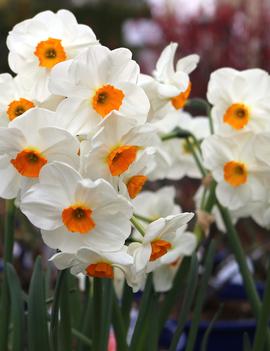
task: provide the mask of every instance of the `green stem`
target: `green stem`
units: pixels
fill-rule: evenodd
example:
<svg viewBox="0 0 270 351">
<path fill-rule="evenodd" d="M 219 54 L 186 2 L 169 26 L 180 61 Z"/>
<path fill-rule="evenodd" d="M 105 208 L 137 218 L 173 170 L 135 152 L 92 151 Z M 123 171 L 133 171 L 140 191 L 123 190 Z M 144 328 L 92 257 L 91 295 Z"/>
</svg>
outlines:
<svg viewBox="0 0 270 351">
<path fill-rule="evenodd" d="M 133 215 L 135 218 L 147 223 L 150 223 L 154 221 L 151 219 L 151 218 L 140 215 L 141 214 L 134 213 Z"/>
<path fill-rule="evenodd" d="M 269 262 L 267 278 L 264 294 L 263 302 L 259 319 L 256 330 L 255 338 L 253 347 L 253 351 L 259 351 L 264 349 L 265 344 L 265 340 L 267 333 L 268 324 L 270 312 L 270 264 Z"/>
<path fill-rule="evenodd" d="M 188 100 L 185 106 L 187 107 L 196 108 L 204 108 L 207 116 L 208 116 L 209 120 L 209 125 L 211 134 L 214 134 L 214 129 L 211 114 L 211 106 L 207 101 L 207 100 L 200 98 L 194 98 Z"/>
<path fill-rule="evenodd" d="M 94 278 L 94 286 L 93 305 L 94 319 L 95 331 L 93 334 L 93 350 L 97 351 L 101 351 L 101 345 L 102 325 L 102 279 L 100 278 Z"/>
<path fill-rule="evenodd" d="M 196 152 L 188 138 L 186 138 L 186 141 L 188 146 L 192 153 L 194 160 L 195 161 L 197 166 L 200 171 L 202 176 L 205 177 L 207 174 L 207 172 L 201 162 Z"/>
<path fill-rule="evenodd" d="M 143 226 L 138 222 L 134 216 L 130 219 L 130 220 L 136 230 L 138 230 L 139 233 L 143 236 L 145 236 L 145 230 Z"/>
<path fill-rule="evenodd" d="M 80 340 L 86 345 L 91 347 L 92 345 L 92 340 L 91 340 L 83 334 L 77 330 L 73 328 L 72 329 L 72 333 L 76 338 Z"/>
<path fill-rule="evenodd" d="M 7 262 L 12 262 L 13 251 L 14 239 L 14 231 L 15 215 L 15 211 L 16 209 L 13 200 L 6 200 L 6 214 L 5 223 L 4 234 L 5 240 L 4 261 Z"/>
</svg>

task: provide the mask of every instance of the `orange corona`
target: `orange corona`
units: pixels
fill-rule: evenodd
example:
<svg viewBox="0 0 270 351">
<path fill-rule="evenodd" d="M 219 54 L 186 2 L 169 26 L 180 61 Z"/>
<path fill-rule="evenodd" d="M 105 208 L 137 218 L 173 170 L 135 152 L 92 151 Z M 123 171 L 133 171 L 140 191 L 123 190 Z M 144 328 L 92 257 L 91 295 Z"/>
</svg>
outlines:
<svg viewBox="0 0 270 351">
<path fill-rule="evenodd" d="M 15 159 L 10 160 L 11 163 L 21 175 L 28 177 L 35 178 L 33 177 L 38 177 L 41 169 L 47 162 L 47 160 L 41 153 L 41 152 L 35 149 L 28 148 L 23 150 L 17 154 Z"/>
<path fill-rule="evenodd" d="M 39 42 L 34 53 L 37 57 L 39 60 L 39 65 L 42 67 L 50 69 L 58 63 L 59 63 L 66 60 L 67 56 L 63 47 L 60 39 L 48 38 L 47 40 Z"/>
<path fill-rule="evenodd" d="M 107 116 L 111 111 L 115 110 L 119 110 L 121 106 L 125 95 L 124 94 L 121 90 L 116 88 L 111 85 L 104 85 L 96 91 L 96 92 L 92 99 L 92 105 L 94 109 L 97 113 L 103 117 Z"/>
<path fill-rule="evenodd" d="M 128 145 L 125 145 L 114 148 L 107 157 L 107 163 L 111 173 L 114 176 L 118 176 L 120 175 L 127 170 L 130 165 L 134 162 L 136 158 L 137 152 L 140 148 L 137 146 Z"/>
<path fill-rule="evenodd" d="M 224 178 L 226 182 L 233 186 L 239 186 L 246 183 L 248 176 L 248 172 L 245 164 L 240 162 L 232 161 L 225 163 L 224 168 Z"/>
<path fill-rule="evenodd" d="M 166 254 L 171 247 L 172 246 L 171 243 L 168 242 L 164 240 L 159 240 L 161 239 L 151 242 L 152 253 L 151 251 L 150 261 L 154 261 L 159 258 Z"/>
<path fill-rule="evenodd" d="M 10 121 L 21 115 L 28 110 L 34 107 L 35 107 L 34 103 L 26 99 L 22 98 L 18 99 L 20 100 L 15 100 L 11 102 L 8 106 L 7 110 L 7 114 Z"/>
<path fill-rule="evenodd" d="M 228 124 L 233 128 L 237 130 L 239 130 L 243 128 L 248 124 L 250 117 L 250 111 L 248 107 L 244 104 L 240 103 L 234 103 L 227 109 L 224 115 L 223 120 L 224 122 Z"/>
<path fill-rule="evenodd" d="M 189 84 L 187 88 L 184 92 L 181 93 L 177 96 L 171 99 L 171 102 L 175 109 L 178 109 L 176 110 L 183 108 L 190 95 L 191 91 L 191 88 L 192 86 L 190 81 Z"/>
<path fill-rule="evenodd" d="M 67 229 L 71 232 L 76 232 L 81 234 L 85 234 L 95 228 L 95 223 L 92 218 L 91 216 L 92 214 L 92 210 L 86 206 L 82 204 L 75 204 L 65 208 L 62 212 L 62 220 Z"/>
<path fill-rule="evenodd" d="M 144 185 L 147 180 L 147 177 L 143 175 L 136 175 L 132 177 L 131 177 L 128 182 L 127 185 L 128 192 L 131 199 L 134 199 L 142 189 Z"/>
<path fill-rule="evenodd" d="M 86 268 L 86 272 L 88 276 L 96 277 L 101 278 L 107 278 L 112 279 L 114 276 L 113 268 L 111 264 L 104 262 L 98 262 L 100 263 L 91 264 Z"/>
</svg>

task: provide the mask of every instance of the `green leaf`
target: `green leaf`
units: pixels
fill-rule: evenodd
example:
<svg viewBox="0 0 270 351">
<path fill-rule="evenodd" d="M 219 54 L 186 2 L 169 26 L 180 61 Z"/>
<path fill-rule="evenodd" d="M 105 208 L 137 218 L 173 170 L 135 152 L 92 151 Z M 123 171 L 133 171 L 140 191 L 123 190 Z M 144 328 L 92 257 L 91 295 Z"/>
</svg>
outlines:
<svg viewBox="0 0 270 351">
<path fill-rule="evenodd" d="M 190 268 L 188 275 L 187 284 L 183 301 L 182 308 L 180 312 L 178 320 L 178 324 L 171 343 L 169 351 L 176 351 L 177 346 L 186 322 L 187 321 L 189 312 L 192 304 L 193 298 L 195 294 L 195 290 L 197 285 L 198 275 L 198 264 L 196 254 L 195 252 L 192 256 Z"/>
<path fill-rule="evenodd" d="M 128 286 L 126 282 L 125 281 L 124 287 L 122 300 L 121 305 L 121 310 L 123 318 L 124 326 L 127 334 L 129 328 L 130 322 L 130 313 L 132 305 L 133 299 L 133 294 L 132 289 Z"/>
<path fill-rule="evenodd" d="M 106 279 L 104 278 L 102 282 L 102 318 L 101 339 L 101 351 L 107 351 L 108 345 L 109 336 L 110 328 L 112 318 L 112 314 L 113 292 L 113 284 L 112 279 Z"/>
<path fill-rule="evenodd" d="M 125 325 L 124 318 L 122 314 L 121 315 L 121 310 L 119 306 L 115 292 L 114 291 L 113 298 L 113 312 L 112 319 L 113 327 L 117 343 L 117 351 L 128 351 L 128 348 L 126 340 L 126 331 L 127 327 Z"/>
<path fill-rule="evenodd" d="M 33 273 L 30 285 L 29 293 L 28 306 L 28 343 L 29 351 L 46 351 L 50 350 L 49 338 L 48 334 L 47 315 L 46 305 L 45 298 L 45 283 L 44 274 L 42 270 L 41 262 L 41 258 L 37 257 L 35 264 Z"/>
<path fill-rule="evenodd" d="M 192 315 L 192 321 L 191 328 L 189 332 L 188 340 L 187 345 L 185 351 L 192 351 L 196 340 L 203 304 L 205 297 L 207 291 L 208 283 L 212 270 L 215 251 L 215 242 L 212 240 L 207 251 L 206 256 L 204 271 L 203 278 L 202 276 L 201 282 L 197 290 L 197 294 L 195 302 L 195 306 L 194 311 Z"/>
<path fill-rule="evenodd" d="M 215 314 L 208 327 L 204 334 L 204 336 L 201 345 L 201 351 L 207 351 L 207 348 L 209 336 L 215 323 L 219 316 L 222 311 L 223 307 L 223 304 L 221 304 L 218 310 Z"/>
<path fill-rule="evenodd" d="M 159 316 L 159 332 L 161 332 L 164 325 L 169 316 L 170 313 L 177 300 L 179 300 L 184 290 L 183 289 L 184 284 L 186 276 L 190 266 L 191 261 L 191 257 L 185 257 L 182 262 L 175 276 L 173 286 L 172 288 L 165 296 L 163 303 L 161 304 Z"/>
<path fill-rule="evenodd" d="M 21 288 L 19 279 L 15 270 L 12 265 L 8 263 L 6 267 L 6 272 L 8 283 L 11 302 L 11 320 L 13 328 L 12 339 L 12 351 L 19 351 L 23 350 L 24 338 L 24 305 L 23 301 Z"/>
<path fill-rule="evenodd" d="M 1 291 L 0 315 L 0 350 L 7 350 L 8 348 L 9 325 L 10 313 L 10 299 L 8 286 L 7 279 L 6 268 L 6 264 L 4 267 L 4 273 L 3 278 L 4 278 Z"/>
<path fill-rule="evenodd" d="M 153 290 L 152 281 L 152 274 L 149 274 L 147 280 L 146 284 L 141 301 L 138 316 L 135 327 L 130 345 L 130 351 L 137 351 L 142 350 L 142 343 L 143 345 L 147 324 L 148 326 L 147 316 L 149 308 L 149 303 L 150 303 Z"/>
<path fill-rule="evenodd" d="M 252 351 L 252 349 L 249 337 L 247 333 L 245 332 L 243 335 L 243 350 L 246 351 Z M 263 350 L 262 348 L 261 350 Z"/>
<path fill-rule="evenodd" d="M 83 306 L 86 306 L 83 310 L 82 322 L 82 326 L 81 329 L 83 334 L 90 339 L 92 339 L 92 330 L 93 320 L 92 316 L 93 312 L 93 297 L 91 291 L 91 285 L 89 277 L 85 277 L 86 281 L 85 280 L 86 286 L 83 296 Z M 88 351 L 93 349 L 84 343 L 79 343 L 78 347 L 78 351 Z"/>
</svg>

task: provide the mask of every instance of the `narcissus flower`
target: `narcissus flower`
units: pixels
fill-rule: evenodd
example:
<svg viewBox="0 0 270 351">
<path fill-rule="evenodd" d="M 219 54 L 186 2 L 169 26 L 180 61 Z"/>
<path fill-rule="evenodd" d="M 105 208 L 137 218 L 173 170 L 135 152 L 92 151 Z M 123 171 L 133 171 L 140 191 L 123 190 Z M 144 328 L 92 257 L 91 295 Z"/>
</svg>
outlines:
<svg viewBox="0 0 270 351">
<path fill-rule="evenodd" d="M 89 152 L 82 156 L 82 172 L 92 179 L 103 178 L 113 183 L 113 177 L 122 176 L 136 160 L 139 152 L 149 145 L 155 145 L 155 142 L 159 140 L 154 131 L 151 125 L 147 124 L 143 125 L 134 126 L 134 121 L 126 118 L 116 112 L 112 112 L 111 115 L 102 122 L 98 131 L 90 140 L 92 147 Z"/>
<path fill-rule="evenodd" d="M 79 158 L 77 154 L 79 147 L 79 142 L 71 134 L 64 130 L 57 127 L 55 123 L 55 113 L 44 109 L 34 108 L 26 112 L 21 116 L 16 118 L 9 123 L 8 128 L 0 128 L 0 155 L 1 159 L 0 166 L 0 173 L 1 177 L 0 192 L 1 197 L 8 198 L 13 198 L 17 196 L 19 190 L 28 185 L 38 180 L 39 174 L 43 166 L 53 161 L 63 161 L 75 167 L 79 166 Z"/>
<path fill-rule="evenodd" d="M 225 206 L 232 210 L 236 210 L 252 201 L 263 201 L 265 194 L 265 187 L 269 174 L 269 169 L 261 162 L 256 159 L 254 151 L 256 142 L 252 133 L 243 133 L 230 137 L 223 137 L 215 135 L 206 138 L 202 144 L 202 149 L 205 167 L 212 172 L 213 177 L 217 182 L 216 194 L 219 201 Z"/>
<path fill-rule="evenodd" d="M 128 49 L 120 48 L 112 51 L 102 45 L 91 47 L 83 54 L 72 61 L 67 61 L 60 64 L 55 67 L 52 72 L 50 87 L 51 91 L 55 94 L 67 97 L 59 107 L 59 113 L 68 129 L 77 134 L 83 134 L 91 132 L 99 123 L 113 111 L 118 111 L 123 114 L 123 118 L 127 116 L 134 119 L 137 123 L 145 123 L 149 107 L 149 102 L 147 97 L 143 90 L 136 85 L 139 73 L 139 67 L 136 62 L 131 59 L 131 53 Z"/>
<path fill-rule="evenodd" d="M 54 263 L 57 268 L 61 270 L 68 268 L 70 268 L 71 273 L 75 275 L 82 273 L 90 277 L 114 279 L 114 270 L 118 268 L 118 269 L 122 269 L 122 266 L 127 266 L 133 264 L 133 257 L 127 253 L 127 248 L 125 245 L 121 250 L 112 252 L 107 252 L 95 250 L 90 248 L 84 247 L 78 250 L 76 254 L 66 253 L 67 252 L 59 253 L 55 254 L 50 260 Z"/>
<path fill-rule="evenodd" d="M 25 112 L 32 108 L 36 107 L 40 107 L 47 108 L 52 110 L 56 109 L 57 105 L 62 99 L 63 97 L 51 96 L 46 100 L 42 103 L 38 102 L 36 99 L 35 92 L 32 90 L 26 90 L 23 86 L 22 80 L 20 76 L 16 76 L 14 79 L 10 74 L 0 74 L 0 88 L 1 92 L 0 99 L 0 126 L 7 126 L 9 122 L 21 115 Z"/>
<path fill-rule="evenodd" d="M 148 270 L 152 267 L 149 263 L 153 262 L 168 254 L 173 247 L 173 243 L 178 234 L 177 235 L 177 231 L 187 224 L 194 215 L 191 213 L 179 213 L 181 214 L 167 216 L 166 218 L 161 218 L 149 224 L 145 231 L 145 235 L 141 237 L 140 242 L 135 242 L 130 244 L 130 247 L 133 253 L 135 267 L 137 272 L 139 272 L 145 269 Z"/>
<path fill-rule="evenodd" d="M 43 168 L 39 177 L 40 182 L 32 187 L 23 195 L 22 199 L 21 210 L 29 219 L 33 224 L 42 230 L 42 235 L 44 240 L 47 245 L 55 249 L 70 253 L 74 253 L 82 247 L 88 247 L 96 250 L 109 251 L 120 250 L 123 246 L 130 233 L 131 228 L 129 219 L 132 215 L 132 210 L 131 206 L 126 199 L 116 193 L 114 189 L 109 183 L 102 179 L 95 181 L 88 179 L 83 179 L 76 170 L 65 164 L 56 162 Z"/>
<path fill-rule="evenodd" d="M 176 70 L 174 67 L 174 63 L 175 55 L 178 45 L 177 43 L 171 43 L 162 52 L 157 62 L 155 71 L 153 73 L 153 78 L 146 76 L 141 76 L 140 81 L 148 96 L 151 104 L 151 109 L 149 117 L 151 121 L 155 119 L 162 119 L 167 112 L 182 109 L 189 97 L 191 90 L 191 83 L 188 75 L 196 68 L 199 60 L 199 56 L 194 54 L 183 58 L 177 61 Z"/>
<path fill-rule="evenodd" d="M 194 142 L 192 138 L 185 139 L 181 139 L 175 138 L 163 142 L 162 145 L 164 150 L 168 155 L 171 159 L 170 166 L 167 172 L 166 178 L 175 180 L 180 179 L 186 176 L 193 178 L 200 178 L 201 174 L 194 160 L 192 153 L 192 149 L 193 147 L 198 154 L 198 149 Z M 209 119 L 205 117 L 200 117 L 192 118 L 188 113 L 182 112 L 179 116 L 177 125 L 175 126 L 190 132 L 195 136 L 199 143 L 206 137 L 210 134 L 209 123 Z"/>
<path fill-rule="evenodd" d="M 268 73 L 260 69 L 250 69 L 242 71 L 238 71 L 230 68 L 221 68 L 211 74 L 210 80 L 208 86 L 207 98 L 213 106 L 212 111 L 212 115 L 215 126 L 216 133 L 223 133 L 227 134 L 238 133 L 242 131 L 252 131 L 256 132 L 269 130 L 269 118 L 270 108 L 269 104 L 270 94 L 270 77 Z"/>
<path fill-rule="evenodd" d="M 37 100 L 44 101 L 50 94 L 48 90 L 48 79 L 52 68 L 59 63 L 75 57 L 91 45 L 98 43 L 92 29 L 85 25 L 78 24 L 76 19 L 72 13 L 66 10 L 60 10 L 56 13 L 49 11 L 45 11 L 38 14 L 32 18 L 17 24 L 9 34 L 7 40 L 7 45 L 10 51 L 9 56 L 9 64 L 11 69 L 25 78 L 25 86 L 31 89 L 36 95 Z"/>
</svg>

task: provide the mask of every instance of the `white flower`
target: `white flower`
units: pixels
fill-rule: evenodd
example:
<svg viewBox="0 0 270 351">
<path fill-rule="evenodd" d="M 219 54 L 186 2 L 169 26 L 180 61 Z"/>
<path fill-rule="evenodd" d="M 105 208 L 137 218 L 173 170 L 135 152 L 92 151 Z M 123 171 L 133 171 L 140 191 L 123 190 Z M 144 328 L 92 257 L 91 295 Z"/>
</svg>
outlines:
<svg viewBox="0 0 270 351">
<path fill-rule="evenodd" d="M 151 105 L 151 109 L 149 117 L 149 121 L 151 122 L 156 119 L 162 119 L 167 112 L 178 110 L 183 108 L 190 94 L 191 88 L 191 83 L 188 75 L 195 69 L 199 60 L 199 55 L 190 55 L 177 61 L 176 70 L 174 67 L 174 61 L 176 50 L 179 44 L 175 43 L 171 43 L 162 52 L 157 62 L 155 71 L 153 73 L 154 79 L 148 76 L 140 76 L 140 83 L 145 90 L 149 98 Z"/>
<path fill-rule="evenodd" d="M 91 143 L 92 147 L 89 152 L 82 155 L 82 173 L 93 179 L 102 178 L 107 180 L 113 184 L 114 182 L 113 177 L 117 177 L 125 173 L 135 161 L 139 152 L 149 145 L 153 145 L 160 140 L 155 133 L 151 125 L 146 124 L 142 125 L 134 126 L 134 121 L 123 117 L 122 115 L 117 112 L 112 112 L 111 115 L 102 122 L 98 131 L 89 142 Z M 88 150 L 85 146 L 84 151 Z"/>
<path fill-rule="evenodd" d="M 131 206 L 126 199 L 117 194 L 111 185 L 102 179 L 95 181 L 88 179 L 83 179 L 76 170 L 65 164 L 55 162 L 43 168 L 39 176 L 40 183 L 33 186 L 23 195 L 22 199 L 21 210 L 29 219 L 33 224 L 42 230 L 42 235 L 46 244 L 51 247 L 69 253 L 74 253 L 82 247 L 88 247 L 95 250 L 110 251 L 120 250 L 123 246 L 130 233 L 131 228 L 129 219 L 132 215 L 132 210 Z"/>
<path fill-rule="evenodd" d="M 191 213 L 179 213 L 181 214 L 168 216 L 165 218 L 161 218 L 149 224 L 145 230 L 145 234 L 143 237 L 141 234 L 140 242 L 135 242 L 130 244 L 130 249 L 132 250 L 133 254 L 136 272 L 140 272 L 146 268 L 146 272 L 153 270 L 153 262 L 159 259 L 163 256 L 170 255 L 170 250 L 174 249 L 174 243 L 177 236 L 183 234 L 181 227 L 185 226 L 190 220 L 194 215 Z"/>
<path fill-rule="evenodd" d="M 242 133 L 231 137 L 223 137 L 215 135 L 206 138 L 202 144 L 202 149 L 205 167 L 212 172 L 213 177 L 217 182 L 216 195 L 221 204 L 227 207 L 231 210 L 235 210 L 247 205 L 252 201 L 263 201 L 266 195 L 265 188 L 269 174 L 269 170 L 261 162 L 257 161 L 254 152 L 256 142 L 252 133 Z"/>
<path fill-rule="evenodd" d="M 25 86 L 32 89 L 35 92 L 37 100 L 42 101 L 46 99 L 50 94 L 48 90 L 48 80 L 50 73 L 52 67 L 60 62 L 73 58 L 84 51 L 89 46 L 97 43 L 95 35 L 91 29 L 87 25 L 78 24 L 76 19 L 72 13 L 66 10 L 60 10 L 56 13 L 49 11 L 45 11 L 38 14 L 32 18 L 17 24 L 9 34 L 7 40 L 7 45 L 10 51 L 9 56 L 9 64 L 11 69 L 25 78 Z"/>
<path fill-rule="evenodd" d="M 59 114 L 69 130 L 76 134 L 81 134 L 90 133 L 111 111 L 118 111 L 125 116 L 132 118 L 139 123 L 145 123 L 149 107 L 149 102 L 147 97 L 143 90 L 136 85 L 139 72 L 139 67 L 136 62 L 131 59 L 132 54 L 128 49 L 122 48 L 116 49 L 111 51 L 105 47 L 100 45 L 91 47 L 83 54 L 73 60 L 64 62 L 56 66 L 52 71 L 50 89 L 54 94 L 68 97 L 66 98 L 59 107 Z"/>
<path fill-rule="evenodd" d="M 50 96 L 42 103 L 38 102 L 35 97 L 35 91 L 32 90 L 28 91 L 23 87 L 21 77 L 17 75 L 14 79 L 10 74 L 5 73 L 0 75 L 0 89 L 1 93 L 0 98 L 0 126 L 7 126 L 10 121 L 21 115 L 25 112 L 32 108 L 37 107 L 41 107 L 50 109 L 55 110 L 58 104 L 63 98 L 54 95 Z"/>
<path fill-rule="evenodd" d="M 175 180 L 180 179 L 186 176 L 193 178 L 201 178 L 201 174 L 196 163 L 192 154 L 191 147 L 194 147 L 196 152 L 198 153 L 198 149 L 196 147 L 192 138 L 188 138 L 188 140 L 191 145 L 190 147 L 186 139 L 175 138 L 165 141 L 163 141 L 162 145 L 164 150 L 168 155 L 171 158 L 170 167 L 167 171 L 166 178 Z M 192 118 L 188 113 L 182 112 L 178 118 L 178 122 L 176 126 L 188 131 L 192 133 L 200 143 L 206 137 L 210 134 L 209 125 L 209 121 L 207 117 L 200 117 Z"/>
<path fill-rule="evenodd" d="M 175 188 L 171 186 L 166 186 L 154 192 L 148 191 L 143 191 L 142 193 L 138 194 L 136 198 L 132 201 L 134 208 L 134 212 L 139 215 L 146 217 L 151 220 L 154 221 L 162 217 L 166 217 L 170 215 L 180 214 L 181 210 L 180 206 L 175 204 L 175 200 L 176 194 Z"/>
<path fill-rule="evenodd" d="M 79 166 L 79 158 L 77 154 L 79 147 L 78 141 L 70 134 L 66 131 L 57 127 L 55 121 L 55 113 L 44 109 L 34 108 L 26 112 L 9 123 L 8 128 L 0 128 L 0 173 L 1 177 L 0 190 L 0 196 L 6 198 L 13 198 L 17 196 L 19 190 L 37 181 L 40 171 L 44 165 L 53 161 L 63 161 L 75 167 Z"/>
<path fill-rule="evenodd" d="M 114 269 L 122 269 L 122 267 L 130 265 L 133 263 L 133 258 L 127 252 L 127 247 L 123 246 L 120 251 L 108 252 L 100 251 L 92 249 L 93 248 L 84 247 L 78 250 L 76 254 L 66 253 L 67 252 L 59 253 L 55 254 L 50 260 L 54 263 L 57 268 L 61 270 L 68 268 L 70 268 L 71 273 L 75 275 L 82 273 L 90 277 L 106 278 L 113 279 L 114 277 Z"/>
<path fill-rule="evenodd" d="M 250 69 L 242 71 L 238 71 L 230 68 L 222 68 L 212 73 L 210 79 L 208 87 L 207 97 L 209 101 L 213 106 L 212 111 L 212 115 L 215 126 L 216 133 L 233 134 L 243 131 L 252 131 L 256 132 L 260 131 L 269 130 L 270 98 L 270 77 L 268 73 L 260 69 Z"/>
</svg>

